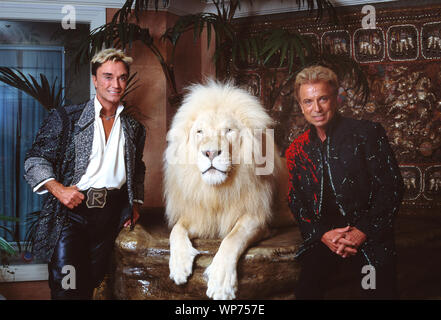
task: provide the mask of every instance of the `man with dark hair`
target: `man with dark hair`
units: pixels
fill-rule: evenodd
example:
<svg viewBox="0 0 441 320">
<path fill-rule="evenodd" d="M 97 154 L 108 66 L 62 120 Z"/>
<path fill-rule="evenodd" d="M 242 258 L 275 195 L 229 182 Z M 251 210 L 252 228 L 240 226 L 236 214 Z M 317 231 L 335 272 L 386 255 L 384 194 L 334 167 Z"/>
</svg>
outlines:
<svg viewBox="0 0 441 320">
<path fill-rule="evenodd" d="M 340 116 L 337 111 L 338 79 L 333 71 L 322 66 L 314 66 L 303 69 L 297 76 L 294 87 L 296 97 L 305 118 L 310 124 L 309 128 L 292 142 L 286 153 L 290 176 L 289 205 L 298 223 L 304 242 L 297 254 L 301 267 L 301 271 L 295 294 L 298 299 L 322 299 L 329 288 L 331 278 L 343 264 L 356 276 L 361 297 L 378 298 L 396 298 L 395 252 L 393 226 L 395 217 L 403 196 L 403 182 L 396 160 L 391 149 L 384 129 L 380 124 L 363 120 L 356 120 Z M 372 272 L 370 282 L 362 284 L 362 277 L 369 276 L 367 272 Z"/>
<path fill-rule="evenodd" d="M 145 168 L 142 158 L 145 136 L 145 128 L 131 117 L 121 112 L 125 109 L 121 101 L 129 76 L 129 67 L 132 59 L 119 50 L 107 49 L 96 54 L 92 60 L 93 80 L 96 90 L 96 97 L 84 104 L 61 107 L 52 111 L 39 130 L 36 139 L 25 160 L 25 178 L 36 193 L 50 192 L 39 217 L 33 245 L 35 255 L 49 262 L 49 281 L 52 299 L 91 299 L 94 290 L 101 282 L 109 265 L 115 239 L 122 226 L 133 226 L 139 216 L 138 205 L 143 203 Z"/>
</svg>

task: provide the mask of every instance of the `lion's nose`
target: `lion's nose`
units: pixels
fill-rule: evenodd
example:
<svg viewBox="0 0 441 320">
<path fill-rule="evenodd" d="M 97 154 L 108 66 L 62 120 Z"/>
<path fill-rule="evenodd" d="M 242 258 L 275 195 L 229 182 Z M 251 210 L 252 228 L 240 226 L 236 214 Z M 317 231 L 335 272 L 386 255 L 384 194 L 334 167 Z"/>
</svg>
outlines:
<svg viewBox="0 0 441 320">
<path fill-rule="evenodd" d="M 205 150 L 207 151 L 202 151 L 203 154 L 211 160 L 212 160 L 216 157 L 220 155 L 222 151 L 220 150 Z"/>
</svg>

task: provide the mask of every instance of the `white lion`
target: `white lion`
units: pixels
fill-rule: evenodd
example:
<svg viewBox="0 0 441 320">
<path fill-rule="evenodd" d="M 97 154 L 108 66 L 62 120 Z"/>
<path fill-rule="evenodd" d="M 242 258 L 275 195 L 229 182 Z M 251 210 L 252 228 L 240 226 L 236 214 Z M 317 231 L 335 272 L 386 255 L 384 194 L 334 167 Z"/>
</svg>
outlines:
<svg viewBox="0 0 441 320">
<path fill-rule="evenodd" d="M 236 265 L 243 252 L 252 244 L 267 234 L 268 225 L 279 211 L 285 215 L 282 223 L 291 223 L 292 219 L 286 205 L 282 208 L 279 204 L 285 202 L 287 177 L 285 167 L 274 145 L 273 135 L 271 130 L 272 120 L 261 105 L 258 99 L 247 92 L 228 83 L 224 84 L 209 80 L 206 85 L 192 85 L 181 106 L 177 111 L 167 136 L 168 145 L 165 154 L 165 185 L 166 215 L 171 229 L 170 238 L 170 277 L 177 285 L 185 283 L 192 272 L 192 267 L 195 256 L 199 253 L 192 245 L 190 238 L 223 238 L 220 246 L 209 267 L 205 270 L 204 275 L 207 281 L 207 296 L 214 299 L 232 299 L 236 298 L 237 284 Z M 279 181 L 286 185 L 280 186 Z"/>
</svg>

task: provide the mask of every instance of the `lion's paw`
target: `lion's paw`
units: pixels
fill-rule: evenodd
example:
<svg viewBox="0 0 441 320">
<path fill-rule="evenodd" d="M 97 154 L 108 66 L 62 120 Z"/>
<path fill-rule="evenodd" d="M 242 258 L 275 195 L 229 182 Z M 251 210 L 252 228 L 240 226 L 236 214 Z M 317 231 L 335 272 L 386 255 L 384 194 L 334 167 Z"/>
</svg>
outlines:
<svg viewBox="0 0 441 320">
<path fill-rule="evenodd" d="M 224 263 L 218 263 L 215 257 L 211 265 L 205 270 L 204 275 L 207 282 L 207 289 L 206 293 L 208 297 L 217 300 L 231 300 L 236 298 L 237 284 L 237 278 L 236 267 L 233 265 L 232 267 L 228 262 Z"/>
<path fill-rule="evenodd" d="M 192 271 L 193 263 L 195 256 L 199 254 L 199 251 L 194 248 L 191 245 L 187 246 L 183 246 L 170 251 L 170 257 L 169 264 L 170 274 L 169 276 L 178 286 L 187 282 L 187 278 L 191 275 Z"/>
</svg>

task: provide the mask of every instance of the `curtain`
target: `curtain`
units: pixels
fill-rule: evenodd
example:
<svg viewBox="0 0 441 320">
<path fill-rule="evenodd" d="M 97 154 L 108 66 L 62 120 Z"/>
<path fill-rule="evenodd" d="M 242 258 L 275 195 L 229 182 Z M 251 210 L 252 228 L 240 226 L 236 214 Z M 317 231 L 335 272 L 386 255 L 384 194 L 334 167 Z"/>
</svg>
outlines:
<svg viewBox="0 0 441 320">
<path fill-rule="evenodd" d="M 15 191 L 15 153 L 17 142 L 17 111 L 19 108 L 19 93 L 16 89 L 9 87 L 5 84 L 0 82 L 0 215 L 9 216 L 15 216 L 15 205 L 17 197 Z M 2 66 L 17 66 L 17 53 L 12 50 L 0 50 L 0 62 Z M 5 231 L 0 230 L 0 235 L 10 241 L 12 237 Z M 0 220 L 0 224 L 11 229 L 14 225 L 11 223 Z"/>
<path fill-rule="evenodd" d="M 24 172 L 23 164 L 26 153 L 30 148 L 37 132 L 43 120 L 47 115 L 47 111 L 34 99 L 21 91 L 1 83 L 0 88 L 0 208 L 0 214 L 20 218 L 20 222 L 15 225 L 19 239 L 23 241 L 26 234 L 26 222 L 28 214 L 41 210 L 44 197 L 33 193 L 30 187 L 23 178 Z M 54 49 L 46 48 L 41 49 L 33 47 L 2 50 L 0 45 L 0 65 L 18 68 L 26 75 L 30 74 L 40 82 L 40 72 L 47 77 L 50 84 L 58 78 L 57 85 L 61 83 L 63 72 L 63 51 L 58 48 Z M 6 222 L 0 222 L 7 227 L 14 228 L 14 223 Z M 12 237 L 6 235 L 4 231 L 0 235 L 12 242 Z"/>
</svg>

